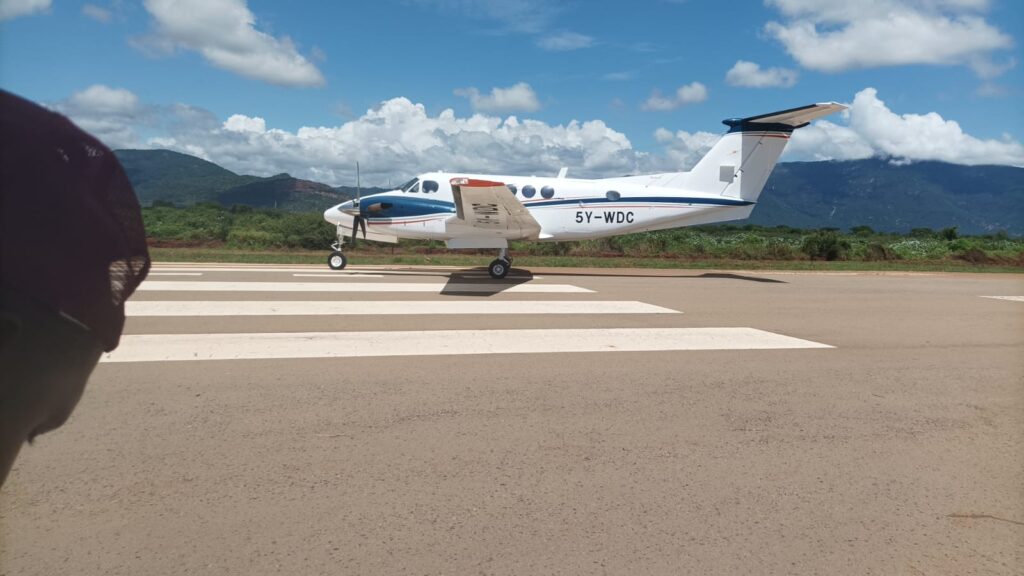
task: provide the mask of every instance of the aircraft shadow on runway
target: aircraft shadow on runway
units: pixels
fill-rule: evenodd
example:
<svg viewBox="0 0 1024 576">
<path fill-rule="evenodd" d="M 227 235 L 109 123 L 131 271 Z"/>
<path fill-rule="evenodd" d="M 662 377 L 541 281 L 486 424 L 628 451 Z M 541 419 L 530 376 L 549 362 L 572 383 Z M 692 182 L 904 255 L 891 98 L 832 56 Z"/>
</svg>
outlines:
<svg viewBox="0 0 1024 576">
<path fill-rule="evenodd" d="M 513 268 L 509 270 L 508 276 L 501 280 L 495 280 L 489 277 L 487 269 L 482 267 L 463 271 L 452 272 L 447 283 L 440 293 L 441 295 L 487 297 L 496 295 L 512 287 L 532 281 L 534 277 L 530 271 Z M 464 290 L 465 285 L 473 285 L 473 290 Z"/>
<path fill-rule="evenodd" d="M 505 279 L 495 280 L 488 276 L 486 268 L 476 268 L 451 273 L 445 287 L 440 293 L 441 295 L 487 297 L 496 295 L 512 287 L 532 281 L 534 277 L 531 271 L 513 268 Z M 545 272 L 544 276 L 577 277 L 622 277 L 676 279 L 688 280 L 699 279 L 726 279 L 753 282 L 787 284 L 785 281 L 769 278 L 731 273 L 708 272 L 693 276 L 692 271 L 681 271 L 677 274 L 673 273 L 652 274 L 618 273 L 614 271 L 602 272 L 575 273 L 567 272 Z M 472 290 L 465 289 L 466 285 L 472 285 Z"/>
</svg>

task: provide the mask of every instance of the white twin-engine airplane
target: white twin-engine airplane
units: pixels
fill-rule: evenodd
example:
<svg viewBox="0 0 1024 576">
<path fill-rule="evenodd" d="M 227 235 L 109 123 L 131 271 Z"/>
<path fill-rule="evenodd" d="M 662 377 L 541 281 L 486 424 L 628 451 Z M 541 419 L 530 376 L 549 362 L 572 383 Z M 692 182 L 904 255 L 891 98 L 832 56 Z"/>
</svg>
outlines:
<svg viewBox="0 0 1024 576">
<path fill-rule="evenodd" d="M 346 237 L 354 244 L 359 230 L 365 239 L 395 243 L 399 238 L 444 240 L 449 249 L 498 249 L 498 257 L 488 266 L 491 278 L 504 279 L 513 263 L 507 249 L 509 240 L 556 241 L 587 239 L 748 218 L 767 179 L 793 131 L 815 119 L 846 108 L 831 101 L 747 118 L 723 120 L 730 129 L 691 171 L 590 180 L 566 178 L 566 167 L 554 178 L 433 172 L 421 175 L 395 190 L 346 201 L 325 211 L 324 218 L 337 226 L 338 239 L 327 262 L 332 269 L 341 270 L 348 264 L 342 249 Z"/>
</svg>

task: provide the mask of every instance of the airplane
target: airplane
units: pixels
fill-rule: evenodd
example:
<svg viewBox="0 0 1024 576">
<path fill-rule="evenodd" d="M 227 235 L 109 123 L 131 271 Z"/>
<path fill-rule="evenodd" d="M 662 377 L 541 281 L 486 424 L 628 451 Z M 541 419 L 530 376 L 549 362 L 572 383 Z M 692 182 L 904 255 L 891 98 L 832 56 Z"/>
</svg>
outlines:
<svg viewBox="0 0 1024 576">
<path fill-rule="evenodd" d="M 343 251 L 346 238 L 354 247 L 359 231 L 366 240 L 396 243 L 399 238 L 443 240 L 449 249 L 498 249 L 497 258 L 487 267 L 490 277 L 502 280 L 508 273 L 513 261 L 508 252 L 508 241 L 519 240 L 547 242 L 580 240 L 748 218 L 767 180 L 793 131 L 809 124 L 813 120 L 847 108 L 830 101 L 749 117 L 723 120 L 729 130 L 690 171 L 597 179 L 568 179 L 566 167 L 555 177 L 520 176 L 433 172 L 421 174 L 396 189 L 343 202 L 324 211 L 324 219 L 336 226 L 337 236 L 327 263 L 332 270 L 343 270 L 349 262 Z"/>
</svg>

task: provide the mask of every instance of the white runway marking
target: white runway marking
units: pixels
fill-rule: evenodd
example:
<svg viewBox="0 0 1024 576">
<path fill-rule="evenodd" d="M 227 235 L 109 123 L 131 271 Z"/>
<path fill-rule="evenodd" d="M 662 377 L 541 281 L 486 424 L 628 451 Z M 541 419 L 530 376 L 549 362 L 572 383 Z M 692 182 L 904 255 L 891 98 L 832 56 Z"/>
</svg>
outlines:
<svg viewBox="0 0 1024 576">
<path fill-rule="evenodd" d="M 980 296 L 984 298 L 995 299 L 1013 301 L 1020 302 L 1024 302 L 1024 296 Z"/>
<path fill-rule="evenodd" d="M 382 278 L 383 274 L 363 273 L 309 273 L 305 274 L 301 273 L 293 273 L 292 277 L 307 277 L 330 278 Z"/>
<path fill-rule="evenodd" d="M 150 271 L 147 277 L 160 276 L 201 276 L 204 275 L 200 272 L 168 272 Z"/>
<path fill-rule="evenodd" d="M 422 292 L 439 293 L 443 291 L 454 292 L 478 292 L 485 293 L 497 291 L 516 293 L 591 293 L 594 291 L 572 285 L 556 284 L 525 284 L 505 285 L 497 283 L 470 284 L 466 283 L 363 283 L 289 282 L 201 282 L 179 281 L 153 281 L 143 283 L 138 287 L 138 291 L 237 292 Z"/>
<path fill-rule="evenodd" d="M 453 274 L 448 272 L 416 272 L 394 271 L 383 271 L 376 273 L 350 272 L 346 270 L 342 272 L 320 273 L 296 273 L 291 275 L 294 277 L 312 277 L 335 278 L 353 277 L 368 278 L 381 278 L 387 276 L 398 276 L 402 275 L 421 276 L 432 276 L 449 278 Z M 458 278 L 489 278 L 489 274 L 485 272 L 469 272 L 465 273 L 457 273 Z M 505 280 L 525 279 L 540 280 L 544 278 L 541 276 L 531 276 L 519 275 L 510 272 Z"/>
<path fill-rule="evenodd" d="M 225 266 L 176 266 L 154 265 L 152 270 L 163 272 L 314 272 L 318 270 L 324 270 L 324 267 L 265 267 Z"/>
<path fill-rule="evenodd" d="M 369 315 L 430 315 L 546 314 L 680 314 L 678 311 L 636 301 L 137 301 L 131 300 L 126 303 L 126 315 L 134 317 L 246 316 Z"/>
<path fill-rule="evenodd" d="M 636 328 L 414 331 L 213 334 L 130 335 L 121 337 L 120 348 L 102 358 L 106 362 L 185 361 L 200 360 L 314 358 L 504 354 L 594 352 L 783 349 L 832 348 L 828 345 L 750 328 Z"/>
</svg>

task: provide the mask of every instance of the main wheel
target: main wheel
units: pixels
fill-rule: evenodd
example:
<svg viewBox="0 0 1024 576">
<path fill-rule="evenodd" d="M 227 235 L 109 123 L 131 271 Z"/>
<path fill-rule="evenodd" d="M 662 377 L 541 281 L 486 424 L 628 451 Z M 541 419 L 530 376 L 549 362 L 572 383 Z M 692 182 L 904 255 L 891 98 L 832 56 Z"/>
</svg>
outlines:
<svg viewBox="0 0 1024 576">
<path fill-rule="evenodd" d="M 347 258 L 342 252 L 338 251 L 334 251 L 329 255 L 328 260 L 328 264 L 331 269 L 336 270 L 341 270 L 345 268 L 347 264 Z"/>
<path fill-rule="evenodd" d="M 494 279 L 503 279 L 509 273 L 509 263 L 501 259 L 496 259 L 490 263 L 488 270 L 490 275 Z"/>
</svg>

